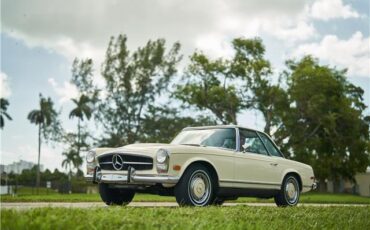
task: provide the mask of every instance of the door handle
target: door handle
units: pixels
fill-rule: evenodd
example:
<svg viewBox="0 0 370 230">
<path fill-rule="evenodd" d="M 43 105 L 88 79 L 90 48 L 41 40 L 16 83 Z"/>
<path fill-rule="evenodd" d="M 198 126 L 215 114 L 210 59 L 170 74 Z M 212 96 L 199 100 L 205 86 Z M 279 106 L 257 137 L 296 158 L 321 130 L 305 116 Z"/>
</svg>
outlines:
<svg viewBox="0 0 370 230">
<path fill-rule="evenodd" d="M 279 164 L 277 163 L 270 163 L 271 166 L 277 166 Z"/>
</svg>

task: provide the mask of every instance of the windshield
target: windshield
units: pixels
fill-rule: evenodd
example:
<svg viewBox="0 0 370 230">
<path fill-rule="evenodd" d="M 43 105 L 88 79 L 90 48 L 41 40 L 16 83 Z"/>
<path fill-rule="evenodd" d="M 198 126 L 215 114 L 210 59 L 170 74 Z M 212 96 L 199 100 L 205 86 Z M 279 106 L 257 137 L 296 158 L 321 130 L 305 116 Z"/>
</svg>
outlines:
<svg viewBox="0 0 370 230">
<path fill-rule="evenodd" d="M 178 134 L 175 138 L 171 143 L 172 144 L 192 145 L 199 146 L 205 146 L 218 147 L 235 150 L 236 148 L 236 132 L 234 128 L 220 129 L 214 128 L 216 129 L 203 129 L 185 130 Z"/>
</svg>

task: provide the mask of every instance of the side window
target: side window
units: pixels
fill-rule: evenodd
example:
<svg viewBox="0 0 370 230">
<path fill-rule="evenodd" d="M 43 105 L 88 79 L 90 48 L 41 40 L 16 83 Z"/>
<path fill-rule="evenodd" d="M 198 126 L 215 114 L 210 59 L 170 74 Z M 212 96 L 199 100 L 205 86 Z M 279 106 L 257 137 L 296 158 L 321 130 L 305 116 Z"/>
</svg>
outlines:
<svg viewBox="0 0 370 230">
<path fill-rule="evenodd" d="M 265 134 L 261 133 L 258 134 L 262 137 L 261 138 L 265 145 L 271 155 L 279 157 L 282 157 L 279 151 L 272 142 Z"/>
<path fill-rule="evenodd" d="M 255 131 L 246 130 L 240 129 L 240 150 L 244 152 L 256 153 L 259 154 L 268 155 L 267 151 L 259 137 Z"/>
</svg>

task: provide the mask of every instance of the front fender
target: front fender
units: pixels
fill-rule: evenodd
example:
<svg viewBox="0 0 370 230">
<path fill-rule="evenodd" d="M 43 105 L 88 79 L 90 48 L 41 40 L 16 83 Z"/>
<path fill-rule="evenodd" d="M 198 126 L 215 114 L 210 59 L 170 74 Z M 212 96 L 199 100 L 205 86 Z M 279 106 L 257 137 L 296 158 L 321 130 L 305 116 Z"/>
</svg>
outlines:
<svg viewBox="0 0 370 230">
<path fill-rule="evenodd" d="M 217 168 L 211 161 L 203 157 L 194 157 L 192 158 L 191 158 L 186 161 L 185 162 L 182 167 L 180 171 L 180 177 L 181 177 L 188 167 L 192 164 L 198 162 L 205 162 L 211 165 L 216 172 L 218 176 L 219 174 Z"/>
</svg>

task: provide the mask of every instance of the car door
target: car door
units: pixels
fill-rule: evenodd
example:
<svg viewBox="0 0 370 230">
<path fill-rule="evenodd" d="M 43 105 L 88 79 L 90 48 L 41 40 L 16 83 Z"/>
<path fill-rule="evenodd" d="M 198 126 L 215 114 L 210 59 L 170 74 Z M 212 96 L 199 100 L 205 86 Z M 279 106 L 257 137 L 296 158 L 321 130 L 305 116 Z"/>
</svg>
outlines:
<svg viewBox="0 0 370 230">
<path fill-rule="evenodd" d="M 280 174 L 279 165 L 276 157 L 271 157 L 260 137 L 256 131 L 249 130 L 245 129 L 239 129 L 239 139 L 240 137 L 239 146 L 239 150 L 235 154 L 235 173 L 234 171 L 235 178 L 234 185 L 235 187 L 250 188 L 267 188 L 276 189 L 280 188 Z"/>
</svg>

